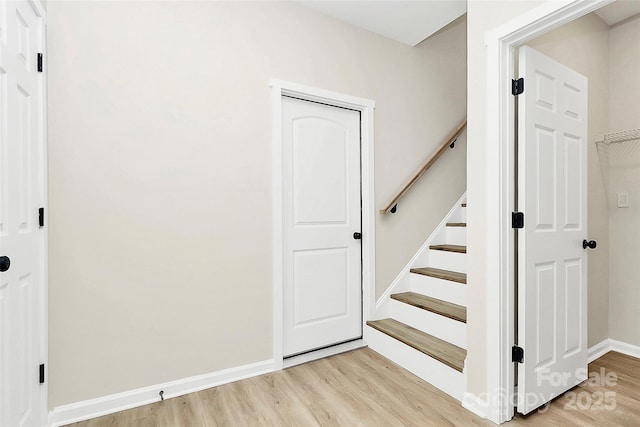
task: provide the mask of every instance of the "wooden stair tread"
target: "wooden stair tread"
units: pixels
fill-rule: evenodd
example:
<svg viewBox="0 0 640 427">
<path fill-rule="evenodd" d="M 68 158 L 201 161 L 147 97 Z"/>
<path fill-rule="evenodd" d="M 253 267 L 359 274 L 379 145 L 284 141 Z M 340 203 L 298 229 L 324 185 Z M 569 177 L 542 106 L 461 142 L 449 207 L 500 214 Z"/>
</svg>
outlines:
<svg viewBox="0 0 640 427">
<path fill-rule="evenodd" d="M 392 294 L 391 298 L 396 300 L 443 316 L 461 322 L 466 323 L 466 307 L 465 307 L 413 292 L 402 292 L 404 293 Z"/>
<path fill-rule="evenodd" d="M 453 222 L 445 224 L 447 225 L 445 226 L 449 227 L 466 227 L 467 225 L 466 223 L 460 222 Z"/>
<path fill-rule="evenodd" d="M 388 318 L 374 321 L 368 321 L 367 325 L 398 340 L 411 347 L 462 373 L 466 354 L 466 350 L 431 335 L 425 333 L 393 319 Z"/>
<path fill-rule="evenodd" d="M 428 267 L 422 267 L 420 268 L 414 268 L 410 269 L 411 273 L 419 274 L 445 280 L 466 284 L 467 282 L 467 276 L 465 273 L 461 273 L 452 271 Z"/>
<path fill-rule="evenodd" d="M 460 206 L 464 207 L 467 207 L 467 203 L 464 203 Z"/>
<path fill-rule="evenodd" d="M 465 253 L 466 255 L 466 246 L 459 245 L 455 245 L 444 244 L 440 245 L 433 245 L 429 246 L 430 249 L 435 250 L 450 251 L 448 252 Z"/>
</svg>

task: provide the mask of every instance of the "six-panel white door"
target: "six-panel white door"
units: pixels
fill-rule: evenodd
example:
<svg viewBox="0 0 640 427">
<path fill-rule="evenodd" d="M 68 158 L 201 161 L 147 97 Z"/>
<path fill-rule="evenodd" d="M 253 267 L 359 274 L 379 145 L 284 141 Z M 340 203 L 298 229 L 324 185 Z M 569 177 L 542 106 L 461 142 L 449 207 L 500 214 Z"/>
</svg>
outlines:
<svg viewBox="0 0 640 427">
<path fill-rule="evenodd" d="M 45 205 L 45 179 L 43 75 L 37 71 L 37 53 L 42 52 L 44 29 L 42 17 L 29 1 L 0 1 L 0 255 L 10 259 L 9 269 L 0 273 L 0 426 L 43 426 L 46 421 L 46 385 L 39 383 L 39 365 L 45 360 L 44 334 L 45 287 L 44 283 L 45 241 L 44 231 L 39 225 L 39 208 Z"/>
<path fill-rule="evenodd" d="M 581 242 L 587 237 L 586 157 L 587 153 L 587 78 L 528 47 L 521 47 L 519 65 L 525 84 L 524 93 L 520 95 L 518 117 L 519 154 L 518 163 L 518 206 L 525 216 L 524 230 L 518 230 L 518 345 L 524 349 L 524 363 L 518 366 L 518 412 L 526 414 L 581 382 L 587 377 L 587 286 L 586 254 Z"/>
<path fill-rule="evenodd" d="M 362 337 L 361 241 L 354 239 L 354 233 L 361 231 L 360 158 L 360 113 L 356 111 L 283 96 L 282 101 L 283 203 L 283 318 L 284 329 L 283 333 L 284 357 L 290 356 Z"/>
</svg>

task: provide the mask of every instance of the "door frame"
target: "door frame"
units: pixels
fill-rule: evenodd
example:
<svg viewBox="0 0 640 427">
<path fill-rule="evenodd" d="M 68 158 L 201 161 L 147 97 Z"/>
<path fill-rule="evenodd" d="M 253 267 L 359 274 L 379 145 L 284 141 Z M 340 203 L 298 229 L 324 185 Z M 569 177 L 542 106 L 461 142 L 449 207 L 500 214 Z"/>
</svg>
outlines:
<svg viewBox="0 0 640 427">
<path fill-rule="evenodd" d="M 514 191 L 515 163 L 513 145 L 515 135 L 514 114 L 514 97 L 508 89 L 514 76 L 515 48 L 541 35 L 602 7 L 615 0 L 564 0 L 545 2 L 538 7 L 485 34 L 487 66 L 487 112 L 486 119 L 487 131 L 485 137 L 488 145 L 487 198 L 498 202 L 487 204 L 487 218 L 498 218 L 488 224 L 487 258 L 492 261 L 487 265 L 486 331 L 501 331 L 487 335 L 486 340 L 487 351 L 486 356 L 487 387 L 486 416 L 492 421 L 499 424 L 514 417 L 515 380 L 511 351 L 515 336 L 514 295 L 515 286 L 514 271 L 515 248 L 514 243 L 514 231 L 511 227 L 511 215 L 514 205 Z"/>
<path fill-rule="evenodd" d="M 282 165 L 282 96 L 286 95 L 304 100 L 360 111 L 361 151 L 362 237 L 362 320 L 363 324 L 370 319 L 371 311 L 375 306 L 375 218 L 374 195 L 374 117 L 375 101 L 272 78 L 269 82 L 271 90 L 272 124 L 272 274 L 273 300 L 273 370 L 281 370 L 284 364 L 283 357 L 283 224 Z"/>
</svg>

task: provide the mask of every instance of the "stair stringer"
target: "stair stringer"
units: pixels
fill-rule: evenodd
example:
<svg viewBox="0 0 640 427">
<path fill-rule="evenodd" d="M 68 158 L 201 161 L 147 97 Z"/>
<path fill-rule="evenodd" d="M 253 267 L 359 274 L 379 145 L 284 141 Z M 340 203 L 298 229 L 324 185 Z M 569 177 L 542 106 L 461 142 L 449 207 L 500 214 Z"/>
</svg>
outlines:
<svg viewBox="0 0 640 427">
<path fill-rule="evenodd" d="M 462 217 L 461 211 L 462 209 L 461 205 L 466 199 L 466 191 L 456 202 L 420 248 L 398 275 L 387 289 L 376 302 L 374 313 L 371 313 L 370 319 L 377 319 L 389 317 L 391 312 L 390 307 L 391 294 L 406 292 L 411 290 L 411 276 L 410 269 L 429 265 L 429 246 L 445 242 L 447 230 L 446 224 L 449 222 L 459 222 Z M 366 330 L 370 328 L 365 328 L 365 340 L 366 338 Z"/>
</svg>

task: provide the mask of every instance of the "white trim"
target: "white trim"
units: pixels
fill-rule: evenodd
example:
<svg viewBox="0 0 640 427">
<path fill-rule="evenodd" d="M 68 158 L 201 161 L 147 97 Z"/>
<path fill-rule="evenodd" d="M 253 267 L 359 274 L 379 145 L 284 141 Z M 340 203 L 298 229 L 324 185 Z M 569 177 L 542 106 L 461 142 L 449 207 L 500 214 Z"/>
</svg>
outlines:
<svg viewBox="0 0 640 427">
<path fill-rule="evenodd" d="M 175 397 L 271 372 L 273 371 L 273 364 L 271 360 L 264 361 L 182 379 L 110 395 L 66 405 L 55 407 L 49 414 L 49 426 L 56 427 L 101 416 L 160 401 L 159 392 L 163 390 L 165 399 Z"/>
<path fill-rule="evenodd" d="M 611 339 L 606 339 L 588 349 L 588 362 L 590 363 L 611 351 L 617 352 L 640 359 L 640 346 L 635 345 Z"/>
<path fill-rule="evenodd" d="M 510 225 L 510 213 L 513 206 L 513 185 L 514 169 L 512 144 L 514 133 L 513 112 L 513 97 L 508 90 L 514 69 L 514 48 L 528 41 L 605 5 L 613 0 L 565 0 L 545 2 L 540 6 L 485 34 L 485 41 L 487 48 L 487 133 L 484 138 L 488 142 L 487 187 L 487 200 L 494 201 L 487 204 L 487 217 L 499 219 L 488 224 L 487 258 L 491 261 L 487 266 L 486 282 L 487 286 L 487 326 L 487 382 L 488 400 L 487 417 L 496 424 L 510 420 L 514 414 L 513 404 L 514 378 L 510 353 L 514 338 L 513 279 L 514 261 L 513 232 Z"/>
<path fill-rule="evenodd" d="M 606 339 L 588 349 L 588 355 L 587 362 L 590 363 L 606 354 L 612 349 L 611 346 L 610 339 Z"/>
<path fill-rule="evenodd" d="M 611 350 L 617 352 L 633 357 L 640 358 L 640 346 L 635 345 L 615 340 L 609 339 Z"/>
<path fill-rule="evenodd" d="M 487 414 L 488 402 L 471 393 L 466 392 L 463 397 L 462 402 L 462 406 L 476 415 L 482 418 L 487 419 Z"/>
<path fill-rule="evenodd" d="M 283 361 L 283 369 L 288 368 L 320 359 L 366 347 L 366 344 L 362 338 L 357 340 L 351 341 L 303 354 L 294 357 L 288 358 Z"/>
<path fill-rule="evenodd" d="M 275 79 L 271 79 L 268 84 L 271 88 L 272 120 L 272 240 L 273 320 L 273 352 L 274 370 L 283 369 L 283 280 L 282 253 L 283 249 L 282 204 L 282 176 L 281 99 L 283 95 L 293 96 L 298 98 L 361 111 L 361 166 L 362 218 L 362 264 L 363 326 L 371 317 L 375 304 L 375 223 L 376 213 L 374 205 L 374 118 L 375 101 Z"/>
</svg>

